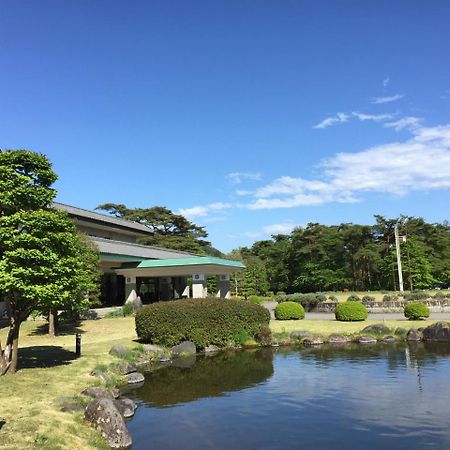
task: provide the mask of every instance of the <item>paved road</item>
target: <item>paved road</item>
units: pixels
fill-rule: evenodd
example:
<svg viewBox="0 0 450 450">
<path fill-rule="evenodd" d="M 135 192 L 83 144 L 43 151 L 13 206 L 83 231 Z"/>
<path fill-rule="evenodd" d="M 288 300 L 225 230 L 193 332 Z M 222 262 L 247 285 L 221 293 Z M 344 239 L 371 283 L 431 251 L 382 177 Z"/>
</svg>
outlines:
<svg viewBox="0 0 450 450">
<path fill-rule="evenodd" d="M 369 313 L 368 320 L 406 320 L 403 313 Z M 334 319 L 335 317 L 334 313 L 321 313 L 307 312 L 305 315 L 305 319 L 314 320 L 325 320 Z M 431 312 L 430 319 L 436 320 L 440 320 L 445 321 L 450 320 L 450 313 L 443 313 Z"/>
</svg>

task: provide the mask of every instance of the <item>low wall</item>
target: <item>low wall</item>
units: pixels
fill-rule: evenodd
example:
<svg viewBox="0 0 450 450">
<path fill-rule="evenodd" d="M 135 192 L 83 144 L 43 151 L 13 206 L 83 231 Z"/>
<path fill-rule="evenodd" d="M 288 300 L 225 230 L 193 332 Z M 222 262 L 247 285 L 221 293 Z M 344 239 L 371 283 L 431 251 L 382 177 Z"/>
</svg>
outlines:
<svg viewBox="0 0 450 450">
<path fill-rule="evenodd" d="M 405 305 L 409 302 L 397 300 L 399 301 L 370 302 L 363 302 L 369 313 L 402 313 Z M 450 299 L 448 300 L 444 300 L 422 301 L 420 302 L 427 305 L 431 312 L 450 312 Z M 315 312 L 321 312 L 334 313 L 338 302 L 323 302 L 325 303 L 320 303 L 312 310 Z"/>
</svg>

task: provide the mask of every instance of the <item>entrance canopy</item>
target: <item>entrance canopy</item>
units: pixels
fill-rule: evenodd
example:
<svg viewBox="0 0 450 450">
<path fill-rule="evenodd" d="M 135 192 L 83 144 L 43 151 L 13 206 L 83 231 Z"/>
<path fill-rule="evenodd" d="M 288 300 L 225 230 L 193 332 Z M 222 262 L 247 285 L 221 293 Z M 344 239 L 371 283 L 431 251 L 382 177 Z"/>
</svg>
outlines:
<svg viewBox="0 0 450 450">
<path fill-rule="evenodd" d="M 238 261 L 227 260 L 215 257 L 208 257 L 203 257 L 174 258 L 161 260 L 144 260 L 140 262 L 132 263 L 124 263 L 121 267 L 116 269 L 116 273 L 126 276 L 150 277 L 167 276 L 190 276 L 194 273 L 201 273 L 211 275 L 227 275 L 231 273 L 245 268 L 244 264 Z"/>
</svg>

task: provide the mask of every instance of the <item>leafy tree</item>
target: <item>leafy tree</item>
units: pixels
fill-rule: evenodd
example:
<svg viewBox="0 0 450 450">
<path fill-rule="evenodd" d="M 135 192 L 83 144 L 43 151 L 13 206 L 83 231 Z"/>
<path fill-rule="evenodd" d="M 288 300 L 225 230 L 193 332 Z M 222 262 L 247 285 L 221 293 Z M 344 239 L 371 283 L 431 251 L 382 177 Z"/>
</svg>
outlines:
<svg viewBox="0 0 450 450">
<path fill-rule="evenodd" d="M 144 209 L 142 208 L 129 208 L 122 204 L 107 203 L 98 206 L 96 209 L 105 211 L 115 216 L 141 224 L 149 228 L 152 232 L 152 236 L 139 239 L 139 242 L 145 245 L 150 245 L 202 254 L 217 254 L 217 250 L 211 247 L 210 242 L 202 240 L 208 236 L 205 228 L 196 225 L 181 215 L 174 213 L 166 207 L 158 206 Z"/>
<path fill-rule="evenodd" d="M 51 203 L 56 193 L 50 186 L 57 179 L 46 156 L 22 150 L 17 151 L 0 151 L 0 296 L 9 302 L 11 314 L 8 334 L 4 349 L 0 348 L 0 373 L 15 372 L 17 368 L 18 345 L 20 325 L 35 309 L 54 313 L 59 308 L 81 308 L 87 305 L 89 292 L 95 285 L 97 271 L 98 255 L 76 232 L 76 227 L 64 212 L 51 209 Z"/>
</svg>

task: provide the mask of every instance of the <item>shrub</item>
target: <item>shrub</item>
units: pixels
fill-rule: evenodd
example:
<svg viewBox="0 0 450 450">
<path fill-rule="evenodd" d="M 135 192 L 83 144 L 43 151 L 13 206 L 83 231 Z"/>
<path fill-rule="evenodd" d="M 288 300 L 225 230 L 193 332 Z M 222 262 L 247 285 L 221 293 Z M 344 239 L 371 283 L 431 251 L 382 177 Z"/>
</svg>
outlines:
<svg viewBox="0 0 450 450">
<path fill-rule="evenodd" d="M 330 295 L 328 298 L 330 301 L 338 303 L 337 302 L 339 301 L 337 297 L 333 295 Z"/>
<path fill-rule="evenodd" d="M 361 303 L 353 301 L 348 301 L 338 304 L 336 307 L 335 314 L 336 320 L 341 321 L 364 321 L 368 317 L 368 313 L 366 307 Z"/>
<path fill-rule="evenodd" d="M 398 300 L 398 297 L 395 295 L 389 294 L 387 294 L 383 296 L 383 302 L 387 302 L 394 301 Z"/>
<path fill-rule="evenodd" d="M 367 295 L 366 295 L 362 297 L 362 301 L 365 302 L 375 302 L 375 297 Z"/>
<path fill-rule="evenodd" d="M 430 316 L 430 312 L 428 307 L 424 303 L 418 302 L 413 302 L 406 305 L 405 304 L 404 313 L 405 317 L 410 320 L 419 320 L 423 318 L 426 318 Z"/>
<path fill-rule="evenodd" d="M 416 292 L 412 292 L 406 293 L 404 295 L 404 299 L 408 301 L 414 301 L 425 300 L 429 298 L 430 298 L 430 294 L 426 292 L 420 291 L 414 291 Z"/>
<path fill-rule="evenodd" d="M 124 317 L 131 315 L 133 312 L 133 303 L 131 302 L 126 302 L 122 307 L 122 312 Z"/>
<path fill-rule="evenodd" d="M 361 301 L 360 297 L 359 296 L 355 294 L 351 294 L 347 299 L 347 301 L 357 302 Z"/>
<path fill-rule="evenodd" d="M 255 336 L 260 330 L 262 325 L 268 325 L 270 318 L 270 312 L 263 307 L 249 302 L 210 298 L 202 299 L 187 299 L 165 302 L 160 302 L 145 306 L 136 313 L 136 331 L 138 336 L 143 342 L 156 344 L 170 347 L 186 340 L 192 340 L 200 349 L 212 344 L 222 346 L 239 343 L 244 334 L 251 337 Z"/>
<path fill-rule="evenodd" d="M 257 335 L 256 336 L 257 340 L 264 346 L 270 346 L 272 341 L 272 333 L 270 327 L 267 325 L 262 325 Z"/>
<path fill-rule="evenodd" d="M 303 319 L 305 315 L 305 311 L 302 305 L 298 303 L 289 301 L 288 302 L 284 302 L 278 305 L 275 309 L 275 315 L 276 319 L 281 320 L 290 320 L 295 319 L 293 320 Z"/>
<path fill-rule="evenodd" d="M 450 298 L 450 292 L 446 292 L 438 291 L 440 292 L 436 292 L 434 296 L 435 299 L 442 300 L 448 298 Z"/>
</svg>

